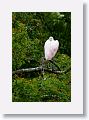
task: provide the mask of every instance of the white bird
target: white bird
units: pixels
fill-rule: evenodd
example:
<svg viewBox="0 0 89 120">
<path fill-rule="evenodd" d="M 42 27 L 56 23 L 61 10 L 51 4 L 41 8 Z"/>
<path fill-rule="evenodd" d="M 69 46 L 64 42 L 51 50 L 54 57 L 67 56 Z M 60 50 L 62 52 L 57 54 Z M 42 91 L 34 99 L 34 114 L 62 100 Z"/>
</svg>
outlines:
<svg viewBox="0 0 89 120">
<path fill-rule="evenodd" d="M 58 40 L 54 40 L 54 38 L 53 37 L 49 37 L 49 38 L 45 43 L 44 47 L 45 57 L 46 60 L 51 60 L 55 55 L 58 49 L 59 45 L 59 44 Z"/>
</svg>

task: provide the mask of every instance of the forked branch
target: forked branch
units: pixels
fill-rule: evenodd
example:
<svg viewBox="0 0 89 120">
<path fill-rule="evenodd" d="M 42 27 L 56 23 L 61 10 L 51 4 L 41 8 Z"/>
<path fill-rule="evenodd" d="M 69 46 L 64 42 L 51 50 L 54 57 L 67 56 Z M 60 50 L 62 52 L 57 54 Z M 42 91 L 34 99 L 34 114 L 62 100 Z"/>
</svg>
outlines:
<svg viewBox="0 0 89 120">
<path fill-rule="evenodd" d="M 17 74 L 25 72 L 30 72 L 37 71 L 41 71 L 42 70 L 42 66 L 34 68 L 32 68 L 20 69 L 12 72 L 12 74 Z M 50 69 L 44 68 L 44 72 L 45 71 L 53 73 L 58 74 L 66 73 L 71 70 L 71 67 L 68 67 L 66 70 L 62 71 L 57 71 Z"/>
</svg>

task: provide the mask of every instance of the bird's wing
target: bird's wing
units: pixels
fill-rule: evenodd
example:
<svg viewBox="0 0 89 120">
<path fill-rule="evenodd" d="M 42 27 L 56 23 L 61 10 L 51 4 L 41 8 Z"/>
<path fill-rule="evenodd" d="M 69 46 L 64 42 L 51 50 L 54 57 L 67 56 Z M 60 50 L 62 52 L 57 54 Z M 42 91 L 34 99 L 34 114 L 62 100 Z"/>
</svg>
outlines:
<svg viewBox="0 0 89 120">
<path fill-rule="evenodd" d="M 59 42 L 56 40 L 57 41 L 52 41 L 51 46 L 51 52 L 53 56 L 54 57 L 57 51 L 59 46 Z"/>
</svg>

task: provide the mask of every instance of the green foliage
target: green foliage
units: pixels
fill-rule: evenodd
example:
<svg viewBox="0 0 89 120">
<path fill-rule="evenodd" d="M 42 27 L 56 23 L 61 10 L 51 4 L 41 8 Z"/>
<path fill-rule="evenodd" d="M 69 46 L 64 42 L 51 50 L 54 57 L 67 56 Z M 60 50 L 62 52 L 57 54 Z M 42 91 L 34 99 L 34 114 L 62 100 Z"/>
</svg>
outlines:
<svg viewBox="0 0 89 120">
<path fill-rule="evenodd" d="M 12 17 L 12 69 L 13 71 L 18 69 L 32 67 L 36 67 L 40 65 L 41 63 L 41 59 L 44 55 L 44 44 L 47 39 L 51 36 L 55 37 L 53 38 L 59 40 L 60 46 L 58 51 L 54 59 L 54 60 L 61 70 L 65 70 L 67 68 L 71 65 L 71 17 L 71 13 L 69 12 L 33 12 L 35 13 L 29 12 L 13 12 Z M 45 73 L 44 77 L 47 80 L 43 80 L 43 78 L 40 73 L 34 72 L 33 73 L 29 73 L 29 77 L 26 76 L 23 78 L 17 76 L 13 76 L 12 86 L 13 100 L 15 102 L 23 102 L 46 101 L 50 102 L 54 101 L 61 102 L 67 102 L 71 101 L 71 73 L 69 72 L 65 74 L 57 75 L 50 73 Z M 46 63 L 46 68 L 47 66 L 50 63 Z M 58 69 L 55 67 L 54 65 L 55 69 Z"/>
<path fill-rule="evenodd" d="M 29 44 L 27 32 L 25 27 L 23 23 L 18 22 L 16 28 L 13 28 L 13 34 L 12 49 L 12 56 L 13 56 L 12 60 L 13 66 L 13 70 L 19 69 L 21 65 L 25 63 L 26 53 L 27 53 L 28 45 Z"/>
<path fill-rule="evenodd" d="M 41 101 L 46 102 L 54 101 L 56 102 L 58 101 L 63 102 L 67 102 L 71 101 L 70 94 L 70 79 L 69 81 L 67 77 L 66 79 L 66 75 L 64 79 L 62 78 L 59 80 L 60 77 L 53 74 L 50 74 L 50 76 L 46 73 L 47 74 L 43 77 L 46 77 L 46 80 L 42 80 L 44 79 L 40 77 L 37 77 L 32 79 L 18 78 L 13 80 L 13 102 L 43 102 Z"/>
<path fill-rule="evenodd" d="M 59 50 L 61 54 L 69 54 L 67 55 L 71 56 L 71 13 L 67 12 L 63 13 L 58 13 L 52 12 L 54 13 L 48 12 L 44 13 L 38 12 L 40 13 L 33 12 L 35 13 L 23 12 L 13 12 L 12 17 L 12 29 L 13 27 L 12 36 L 13 40 L 12 41 L 12 46 L 13 50 L 12 52 L 13 66 L 12 64 L 13 70 L 15 70 L 21 68 L 23 64 L 26 64 L 26 59 L 29 58 L 30 66 L 32 66 L 32 62 L 34 61 L 38 63 L 40 63 L 40 60 L 44 53 L 44 45 L 45 41 L 50 37 L 48 36 L 52 36 L 55 38 L 53 39 L 58 39 L 60 44 Z"/>
<path fill-rule="evenodd" d="M 14 77 L 13 80 L 12 89 L 13 95 L 12 99 L 13 97 L 13 102 L 70 102 L 71 100 L 71 81 L 70 70 L 68 73 L 64 74 L 58 74 L 60 75 L 51 73 L 50 74 L 46 72 L 45 73 L 43 77 L 42 77 L 40 73 L 38 76 L 37 75 L 36 77 L 34 72 L 33 75 L 35 77 L 31 77 L 31 76 L 27 78 Z M 63 54 L 59 54 L 59 59 L 56 60 L 58 61 L 56 61 L 60 67 L 61 70 L 63 70 L 63 69 L 68 67 L 69 66 L 71 61 L 69 57 L 68 56 Z M 30 76 L 30 73 L 29 74 Z"/>
</svg>

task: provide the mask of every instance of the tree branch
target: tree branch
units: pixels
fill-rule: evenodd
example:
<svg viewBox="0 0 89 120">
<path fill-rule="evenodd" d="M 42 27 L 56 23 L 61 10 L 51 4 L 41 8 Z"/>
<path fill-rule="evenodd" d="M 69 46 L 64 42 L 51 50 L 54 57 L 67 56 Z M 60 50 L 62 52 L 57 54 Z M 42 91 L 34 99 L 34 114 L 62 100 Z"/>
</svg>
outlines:
<svg viewBox="0 0 89 120">
<path fill-rule="evenodd" d="M 20 69 L 12 72 L 12 74 L 16 74 L 26 72 L 41 71 L 42 70 L 42 66 L 39 67 L 33 68 Z M 44 68 L 44 71 L 51 72 L 51 73 L 60 74 L 65 73 L 71 70 L 71 67 L 68 67 L 66 70 L 62 71 L 57 71 L 50 69 Z"/>
<path fill-rule="evenodd" d="M 40 71 L 42 69 L 41 65 L 40 67 L 32 68 L 20 69 L 12 72 L 12 74 L 19 73 L 27 72 Z"/>
</svg>

